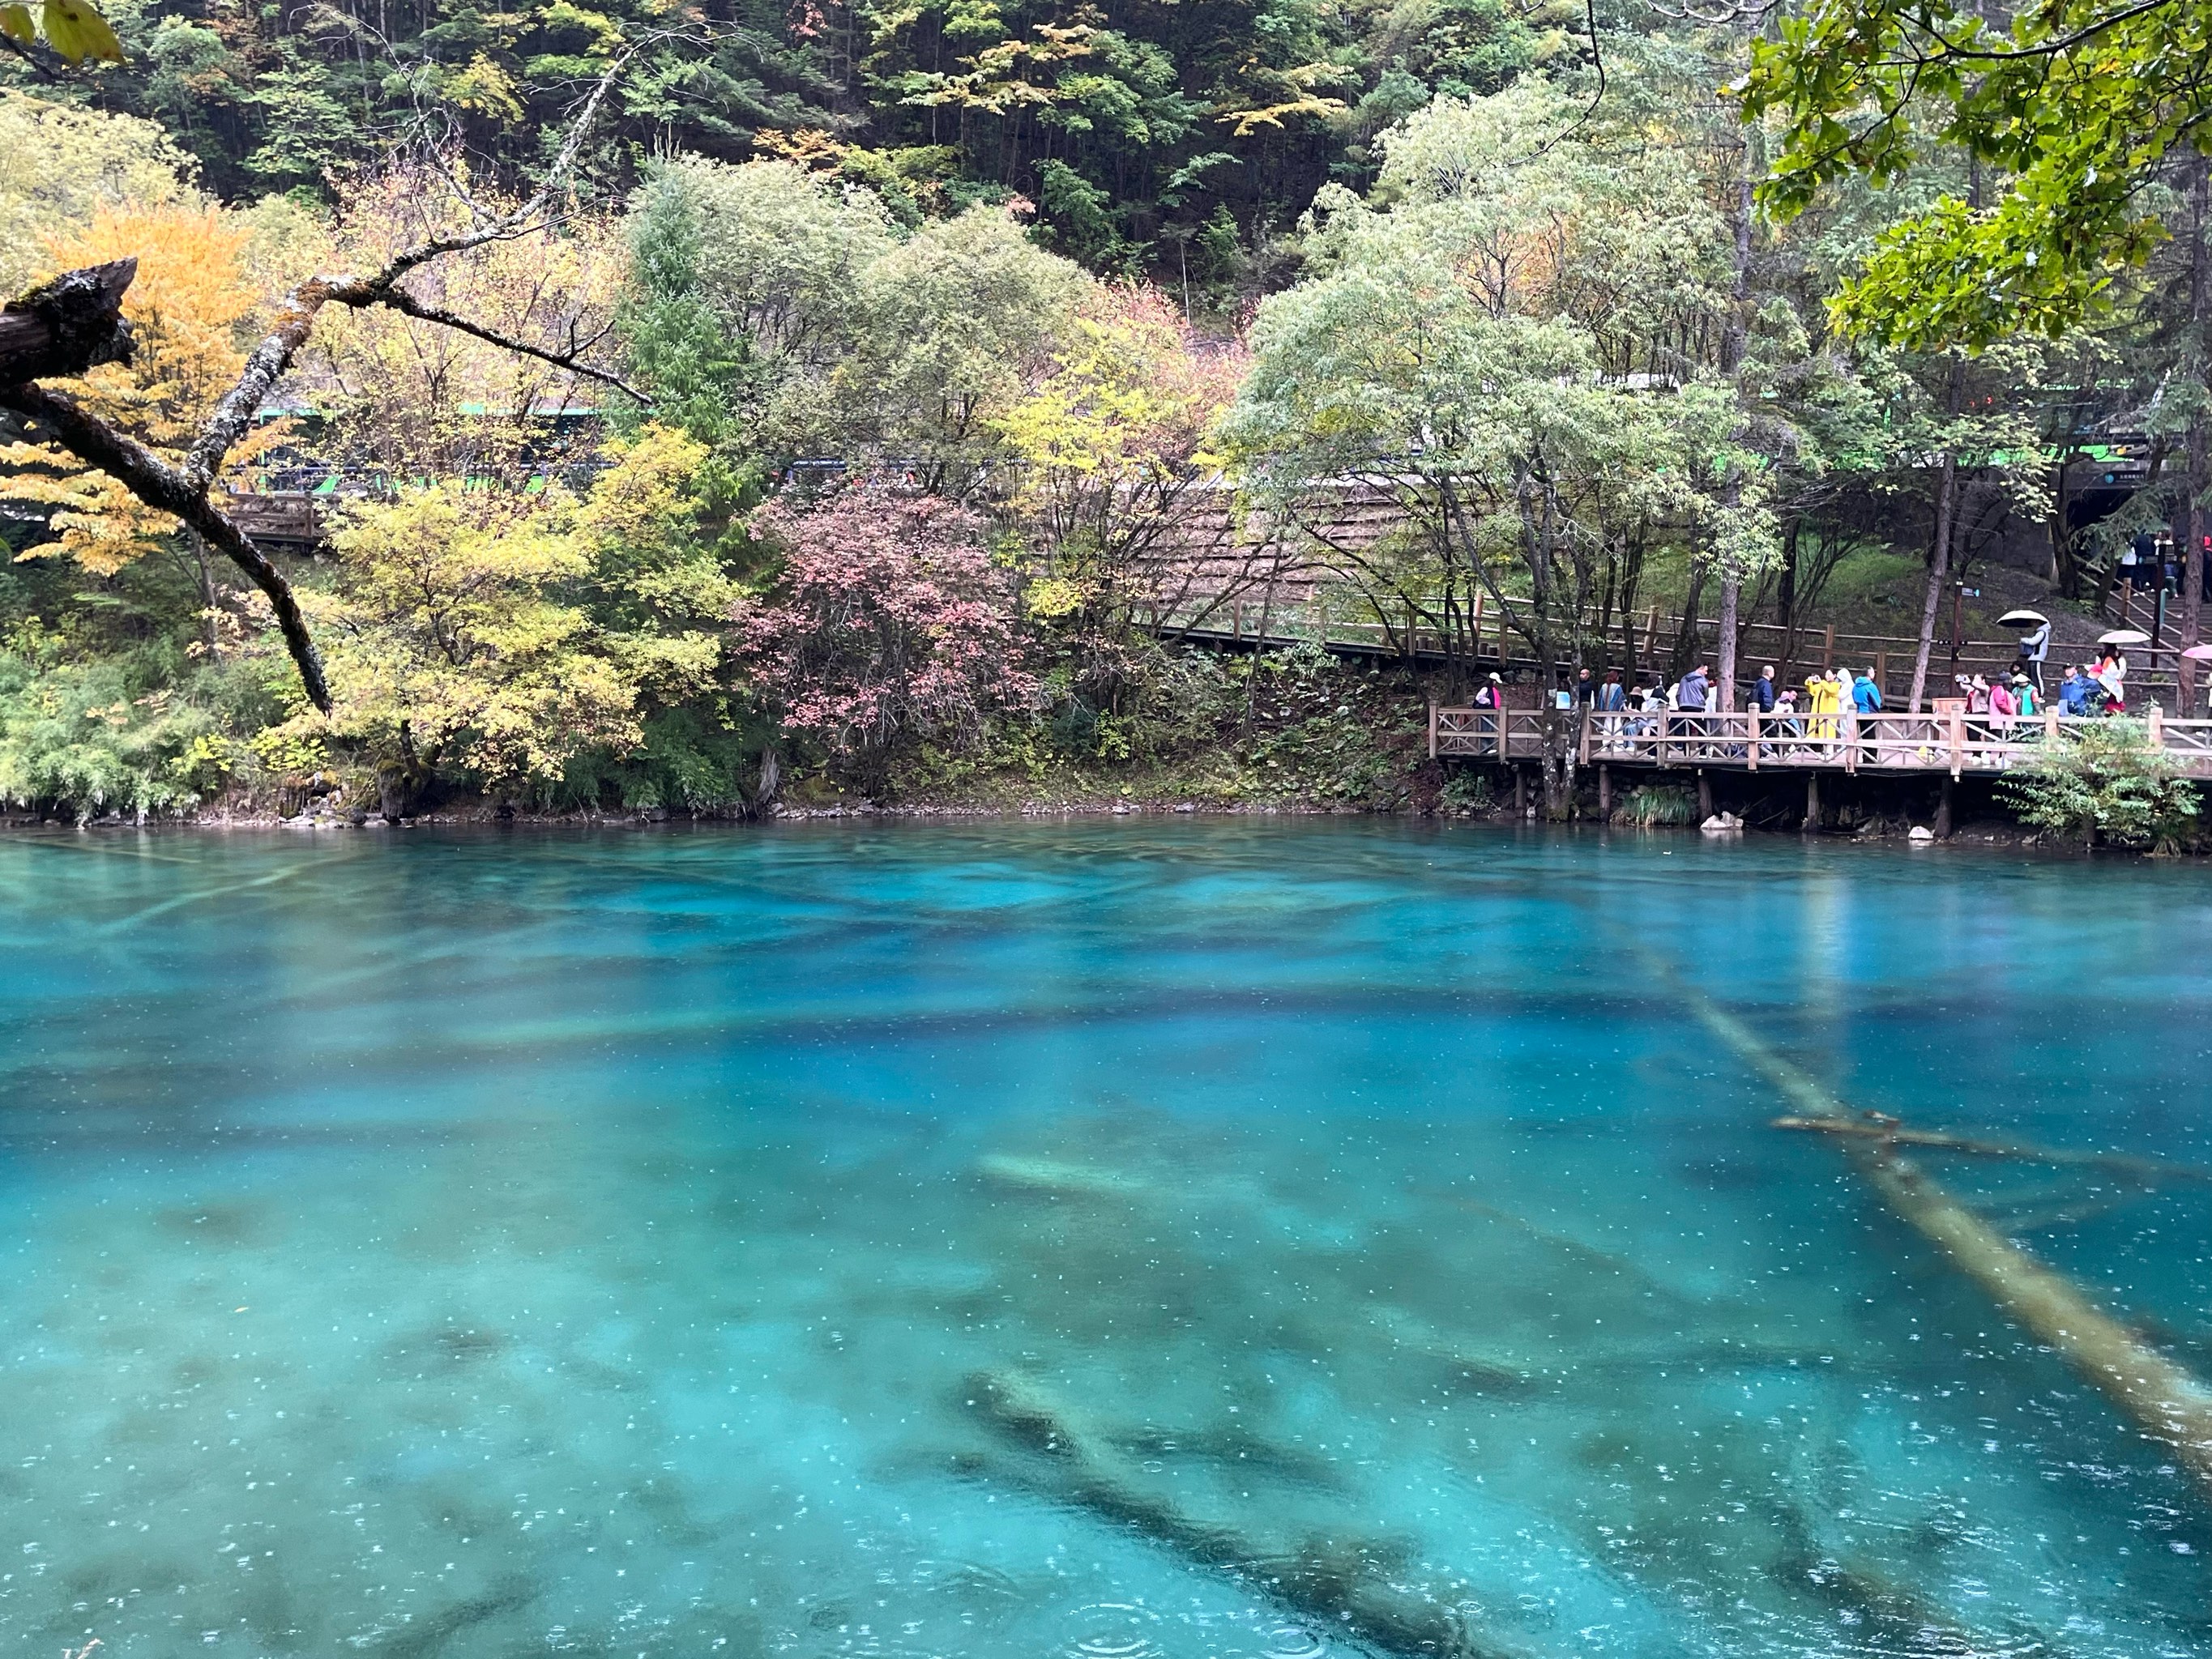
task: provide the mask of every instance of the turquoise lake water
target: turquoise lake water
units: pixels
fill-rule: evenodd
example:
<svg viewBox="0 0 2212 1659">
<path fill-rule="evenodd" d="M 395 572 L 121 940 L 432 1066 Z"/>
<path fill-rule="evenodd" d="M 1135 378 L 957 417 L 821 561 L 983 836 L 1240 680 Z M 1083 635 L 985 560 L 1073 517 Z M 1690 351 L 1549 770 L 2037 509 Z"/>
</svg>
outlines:
<svg viewBox="0 0 2212 1659">
<path fill-rule="evenodd" d="M 605 833 L 70 836 L 0 840 L 0 1656 L 334 1655 L 862 1655 L 1087 1659 L 1346 1656 L 2212 1655 L 2212 1504 L 2164 1455 L 1876 1203 L 1823 1139 L 1767 1127 L 1781 1103 L 1689 1011 L 1709 995 L 1852 1102 L 1934 1127 L 2212 1164 L 2212 883 L 2197 866 L 1364 823 L 1158 821 Z M 1954 1157 L 1926 1167 L 2201 1375 L 2212 1376 L 2212 1187 Z"/>
</svg>

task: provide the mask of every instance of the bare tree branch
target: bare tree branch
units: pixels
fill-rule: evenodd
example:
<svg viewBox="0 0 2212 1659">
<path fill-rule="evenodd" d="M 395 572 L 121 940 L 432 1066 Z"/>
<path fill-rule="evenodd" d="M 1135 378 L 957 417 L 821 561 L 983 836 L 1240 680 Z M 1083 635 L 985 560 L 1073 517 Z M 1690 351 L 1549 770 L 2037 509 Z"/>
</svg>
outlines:
<svg viewBox="0 0 2212 1659">
<path fill-rule="evenodd" d="M 17 40 L 4 32 L 0 32 L 0 45 L 20 58 L 43 80 L 50 83 L 58 82 L 61 77 L 31 46 Z"/>
<path fill-rule="evenodd" d="M 0 387 L 0 404 L 14 410 L 76 455 L 119 481 L 146 505 L 177 516 L 234 562 L 270 600 L 280 629 L 311 701 L 325 714 L 331 710 L 331 698 L 321 661 L 288 581 L 233 520 L 213 505 L 204 484 L 85 410 L 68 395 L 28 383 Z"/>
<path fill-rule="evenodd" d="M 404 290 L 395 289 L 380 302 L 387 308 L 416 319 L 446 326 L 504 349 L 607 384 L 649 408 L 652 399 L 612 372 L 598 368 L 580 361 L 580 353 L 605 337 L 603 333 L 567 350 L 548 350 L 471 321 L 447 309 L 422 302 Z"/>
<path fill-rule="evenodd" d="M 536 191 L 520 207 L 462 232 L 428 237 L 392 255 L 382 268 L 367 276 L 318 276 L 288 294 L 270 329 L 251 354 L 238 381 L 211 413 L 187 455 L 185 471 L 205 487 L 212 483 L 225 455 L 239 442 L 311 333 L 321 309 L 330 302 L 364 309 L 381 305 L 404 309 L 399 283 L 408 273 L 445 255 L 529 234 L 547 227 L 547 212 L 575 167 L 609 94 L 645 40 L 631 44 L 611 63 L 583 101 L 553 165 Z"/>
</svg>

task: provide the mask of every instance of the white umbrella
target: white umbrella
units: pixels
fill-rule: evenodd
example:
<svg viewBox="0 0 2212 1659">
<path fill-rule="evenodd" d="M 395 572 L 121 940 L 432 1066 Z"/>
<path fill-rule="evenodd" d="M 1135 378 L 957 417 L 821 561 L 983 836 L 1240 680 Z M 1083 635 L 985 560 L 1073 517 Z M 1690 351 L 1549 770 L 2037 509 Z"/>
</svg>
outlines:
<svg viewBox="0 0 2212 1659">
<path fill-rule="evenodd" d="M 2030 609 L 2020 608 L 2007 612 L 1998 619 L 1998 626 L 2027 630 L 2030 630 L 2047 625 L 2049 618 Z"/>
<path fill-rule="evenodd" d="M 2150 642 L 2150 635 L 2139 630 L 2123 629 L 2107 631 L 2099 636 L 2099 644 L 2119 646 L 2135 646 L 2146 645 Z"/>
</svg>

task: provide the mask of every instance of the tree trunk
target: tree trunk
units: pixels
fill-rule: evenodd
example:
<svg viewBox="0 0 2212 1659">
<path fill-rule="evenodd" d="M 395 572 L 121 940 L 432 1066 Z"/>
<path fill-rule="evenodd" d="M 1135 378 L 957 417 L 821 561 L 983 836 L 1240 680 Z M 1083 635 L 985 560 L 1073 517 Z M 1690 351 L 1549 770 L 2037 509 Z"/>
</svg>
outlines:
<svg viewBox="0 0 2212 1659">
<path fill-rule="evenodd" d="M 2070 451 L 2057 459 L 2053 483 L 2053 514 L 2051 521 L 2051 580 L 2063 599 L 2077 599 L 2079 592 L 2079 574 L 2075 555 L 2074 537 L 2068 522 L 2072 507 L 2068 479 L 2078 453 Z"/>
<path fill-rule="evenodd" d="M 192 555 L 199 585 L 202 606 L 203 637 L 210 656 L 216 655 L 220 643 L 218 627 L 218 595 L 209 559 L 206 541 L 198 532 L 188 526 L 182 532 Z"/>
<path fill-rule="evenodd" d="M 1733 216 L 1734 246 L 1729 318 L 1723 348 L 1723 371 L 1734 378 L 1739 418 L 1738 440 L 1746 430 L 1743 370 L 1749 328 L 1750 271 L 1755 183 L 1749 130 L 1744 130 Z M 1717 706 L 1721 713 L 1733 712 L 1737 670 L 1738 618 L 1743 572 L 1726 568 L 1721 571 L 1720 611 L 1715 658 Z M 1729 507 L 1741 503 L 1741 476 L 1730 478 L 1725 494 Z"/>
<path fill-rule="evenodd" d="M 1751 128 L 1740 128 L 1741 156 L 1733 207 L 1733 254 L 1729 318 L 1723 341 L 1722 370 L 1734 380 L 1738 422 L 1735 440 L 1741 441 L 1749 429 L 1744 374 L 1750 319 L 1750 273 L 1756 180 Z M 1720 613 L 1715 656 L 1717 707 L 1723 714 L 1734 711 L 1738 652 L 1739 612 L 1743 572 L 1731 568 L 1721 570 Z M 1733 465 L 1724 496 L 1729 507 L 1740 507 L 1741 497 L 1741 470 Z"/>
<path fill-rule="evenodd" d="M 1265 589 L 1259 631 L 1254 643 L 1248 675 L 1247 696 L 1239 728 L 1239 742 L 1249 738 L 1254 717 L 1258 682 L 1265 654 L 1267 636 L 1272 625 L 1272 607 L 1277 587 L 1272 576 Z M 1419 665 L 1410 605 L 1407 655 L 1410 668 Z"/>
<path fill-rule="evenodd" d="M 131 362 L 135 341 L 120 310 L 122 296 L 136 276 L 137 260 L 130 258 L 67 272 L 0 307 L 0 386 L 17 385 L 37 380 L 75 376 L 100 363 Z"/>
<path fill-rule="evenodd" d="M 1629 542 L 1622 577 L 1620 602 L 1623 634 L 1624 659 L 1630 678 L 1640 677 L 1643 666 L 1637 638 L 1635 611 L 1645 550 L 1640 532 Z"/>
<path fill-rule="evenodd" d="M 1942 594 L 1948 572 L 1956 493 L 1956 459 L 1947 451 L 1942 463 L 1936 505 L 1936 528 L 1922 616 L 1917 636 L 1915 661 L 1910 696 L 1910 713 L 1923 712 L 1929 665 Z"/>
<path fill-rule="evenodd" d="M 1923 712 L 1929 662 L 1942 591 L 1949 571 L 1958 492 L 1956 455 L 1947 444 L 1938 479 L 1934 545 L 1930 552 L 1929 573 L 1917 635 L 1914 671 L 1911 688 L 1909 712 Z M 1963 365 L 1954 360 L 1951 368 L 1947 403 L 1950 419 L 1956 420 L 1963 401 Z"/>
<path fill-rule="evenodd" d="M 1797 577 L 1800 521 L 1793 521 L 1784 534 L 1778 600 L 1784 642 L 1784 655 L 1785 662 L 1794 648 L 1797 619 Z"/>
<path fill-rule="evenodd" d="M 2188 432 L 2184 502 L 2179 523 L 2185 541 L 2182 574 L 2181 646 L 2184 651 L 2199 643 L 2204 573 L 2205 494 L 2212 483 L 2212 467 L 2209 467 L 2207 421 L 2200 411 Z M 2200 155 L 2194 158 L 2191 294 L 2191 336 L 2200 356 L 2194 369 L 2200 380 L 2207 379 L 2205 328 L 2208 309 L 2212 307 L 2212 271 L 2207 269 L 2208 194 L 2212 192 L 2212 159 Z M 2179 717 L 2190 719 L 2197 714 L 2197 662 L 2185 656 L 2179 659 Z"/>
<path fill-rule="evenodd" d="M 1702 646 L 1698 626 L 1698 616 L 1711 563 L 1703 558 L 1693 558 L 1683 616 L 1667 673 L 1668 680 L 1677 680 L 1687 672 Z"/>
<path fill-rule="evenodd" d="M 1716 665 L 1717 707 L 1722 713 L 1732 712 L 1737 671 L 1737 640 L 1741 580 L 1732 574 L 1723 574 Z"/>
</svg>

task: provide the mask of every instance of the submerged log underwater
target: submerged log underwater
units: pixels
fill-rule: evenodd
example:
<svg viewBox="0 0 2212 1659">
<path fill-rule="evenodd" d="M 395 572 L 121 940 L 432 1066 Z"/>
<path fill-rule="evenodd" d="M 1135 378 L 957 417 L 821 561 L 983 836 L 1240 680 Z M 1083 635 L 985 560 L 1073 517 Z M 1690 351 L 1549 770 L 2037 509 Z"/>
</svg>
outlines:
<svg viewBox="0 0 2212 1659">
<path fill-rule="evenodd" d="M 1271 1549 L 1226 1522 L 1194 1515 L 1146 1479 L 1140 1467 L 1044 1384 L 1019 1372 L 996 1370 L 970 1377 L 964 1397 L 1000 1435 L 1046 1462 L 1051 1472 L 1050 1486 L 1057 1494 L 1156 1540 L 1202 1565 L 1224 1571 L 1292 1611 L 1350 1632 L 1374 1648 L 1413 1659 L 1528 1659 L 1522 1647 L 1500 1644 L 1470 1631 L 1460 1608 L 1392 1580 L 1409 1552 L 1395 1540 L 1353 1535 L 1307 1537 L 1284 1552 Z"/>
<path fill-rule="evenodd" d="M 1741 1020 L 1694 989 L 1674 981 L 1702 1024 L 1796 1106 L 1804 1117 L 1836 1128 L 1845 1158 L 1894 1213 L 1919 1232 L 2015 1320 L 2059 1354 L 2150 1438 L 2170 1448 L 2204 1492 L 2212 1496 L 2212 1393 L 2191 1372 L 2160 1354 L 2088 1299 L 2075 1284 L 2010 1241 L 1899 1152 L 1899 1137 L 1869 1138 L 1856 1132 L 1868 1121 L 1803 1068 L 1775 1050 Z"/>
</svg>

